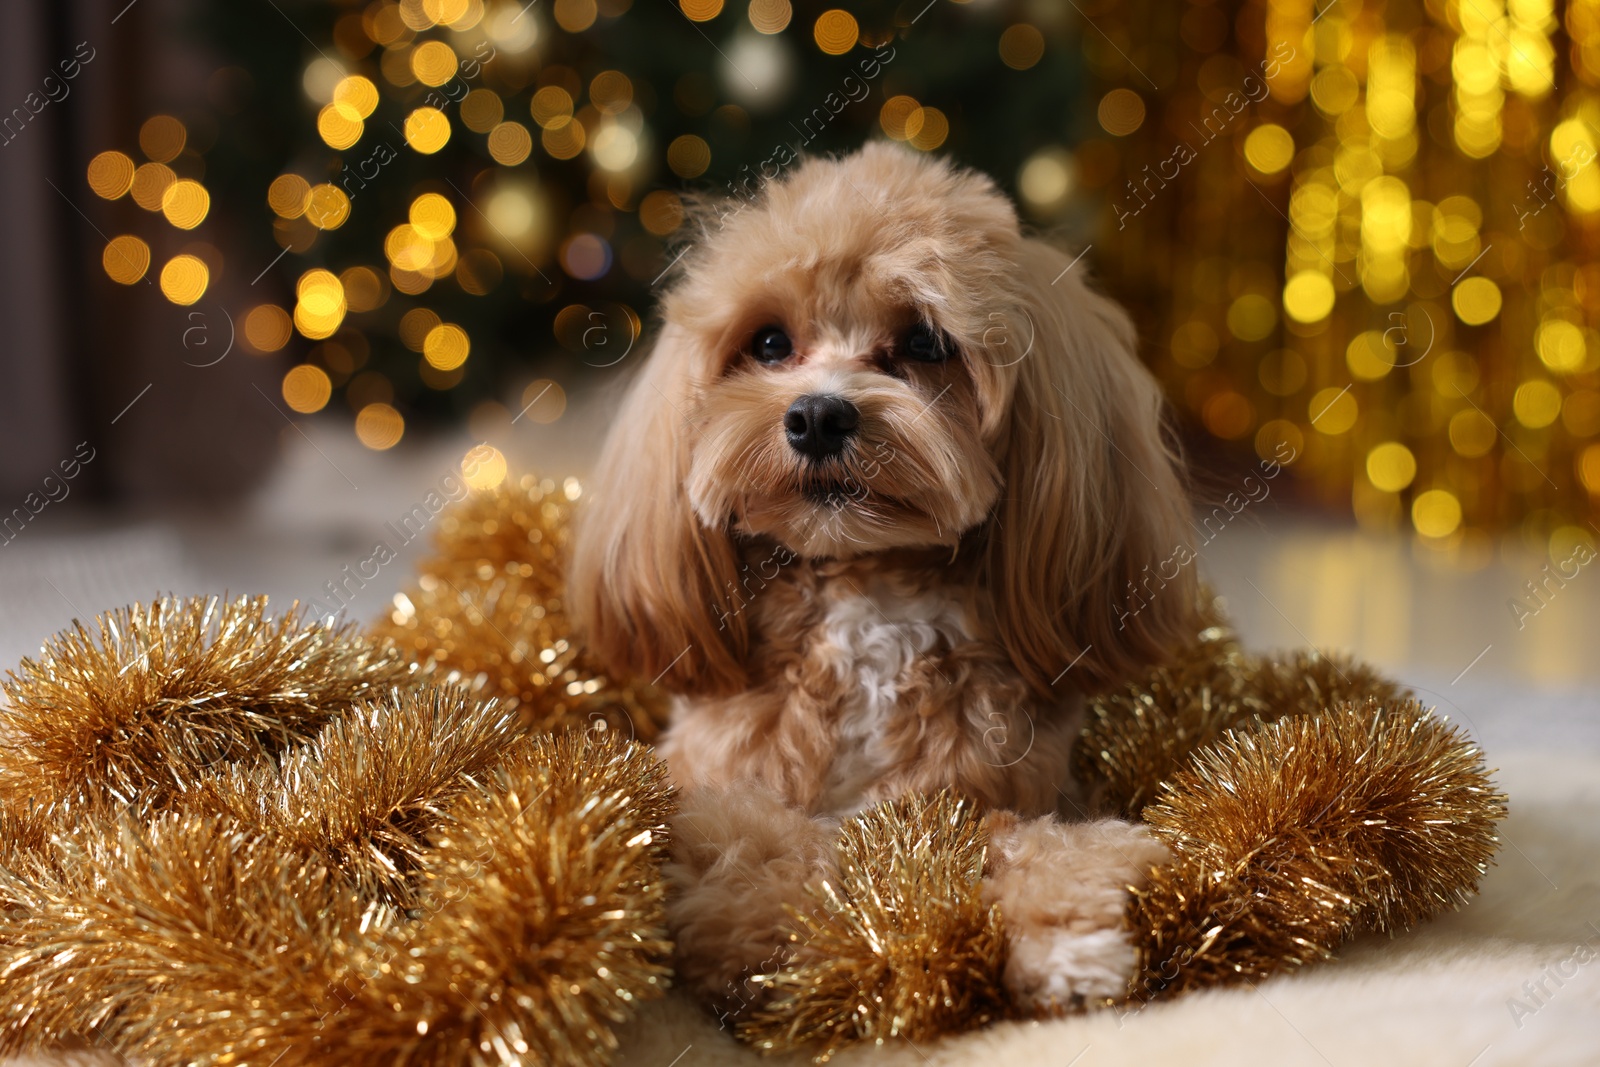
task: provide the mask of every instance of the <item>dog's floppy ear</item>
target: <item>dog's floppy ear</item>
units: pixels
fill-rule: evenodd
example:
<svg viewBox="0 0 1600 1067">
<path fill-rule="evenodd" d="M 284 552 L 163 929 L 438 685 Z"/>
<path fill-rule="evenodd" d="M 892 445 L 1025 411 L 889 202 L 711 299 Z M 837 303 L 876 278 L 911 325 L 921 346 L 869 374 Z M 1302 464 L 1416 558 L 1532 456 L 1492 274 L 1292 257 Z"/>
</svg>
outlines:
<svg viewBox="0 0 1600 1067">
<path fill-rule="evenodd" d="M 1187 633 L 1196 601 L 1189 509 L 1175 454 L 1162 437 L 1163 400 L 1158 385 L 1135 357 L 1135 331 L 1125 312 L 1084 284 L 1085 269 L 1042 241 L 1028 240 L 1020 248 L 1019 330 L 1032 332 L 1033 348 L 1017 362 L 1009 425 L 1000 444 L 1006 484 L 990 530 L 986 564 L 1001 639 L 1015 665 L 1038 692 L 1092 691 L 1172 654 Z"/>
<path fill-rule="evenodd" d="M 693 381 L 681 331 L 668 324 L 627 392 L 587 487 L 575 529 L 568 595 L 580 638 L 605 661 L 680 692 L 720 692 L 738 689 L 745 680 L 746 621 L 734 608 L 730 592 L 737 574 L 737 558 L 729 535 L 698 523 L 683 486 L 689 468 Z"/>
</svg>

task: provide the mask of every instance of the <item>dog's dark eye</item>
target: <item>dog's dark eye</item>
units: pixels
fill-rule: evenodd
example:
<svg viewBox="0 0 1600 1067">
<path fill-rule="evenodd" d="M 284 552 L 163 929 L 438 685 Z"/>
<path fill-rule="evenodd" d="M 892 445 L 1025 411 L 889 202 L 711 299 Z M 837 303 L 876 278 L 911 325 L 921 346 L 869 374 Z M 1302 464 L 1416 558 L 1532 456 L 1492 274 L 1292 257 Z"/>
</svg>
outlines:
<svg viewBox="0 0 1600 1067">
<path fill-rule="evenodd" d="M 792 354 L 793 348 L 791 339 L 781 328 L 768 326 L 757 331 L 751 341 L 750 351 L 753 358 L 762 363 L 775 363 L 780 362 Z"/>
<path fill-rule="evenodd" d="M 906 334 L 901 346 L 901 351 L 909 358 L 918 362 L 931 363 L 943 362 L 951 357 L 954 347 L 947 335 L 925 324 L 919 323 L 911 328 Z"/>
</svg>

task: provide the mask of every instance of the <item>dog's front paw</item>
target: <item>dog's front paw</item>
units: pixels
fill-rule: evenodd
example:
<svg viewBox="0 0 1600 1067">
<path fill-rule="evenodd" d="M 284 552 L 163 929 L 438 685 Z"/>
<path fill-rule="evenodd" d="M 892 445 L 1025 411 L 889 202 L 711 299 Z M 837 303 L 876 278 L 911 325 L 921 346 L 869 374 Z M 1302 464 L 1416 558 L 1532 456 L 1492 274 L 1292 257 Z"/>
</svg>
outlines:
<svg viewBox="0 0 1600 1067">
<path fill-rule="evenodd" d="M 991 820 L 991 863 L 985 879 L 985 897 L 1000 904 L 1010 954 L 1003 979 L 1017 1007 L 1041 1015 L 1083 1007 L 1096 1000 L 1121 996 L 1127 991 L 1138 960 L 1124 917 L 1130 886 L 1144 884 L 1150 868 L 1168 860 L 1167 850 L 1141 827 L 1116 820 L 1067 824 L 1044 818 L 1025 822 L 1003 816 Z"/>
<path fill-rule="evenodd" d="M 1081 1008 L 1098 1000 L 1124 995 L 1137 960 L 1126 930 L 1117 929 L 1082 932 L 1060 927 L 1019 928 L 1007 923 L 1009 955 L 1003 978 L 1014 1004 L 1024 1012 L 1040 1015 Z"/>
</svg>

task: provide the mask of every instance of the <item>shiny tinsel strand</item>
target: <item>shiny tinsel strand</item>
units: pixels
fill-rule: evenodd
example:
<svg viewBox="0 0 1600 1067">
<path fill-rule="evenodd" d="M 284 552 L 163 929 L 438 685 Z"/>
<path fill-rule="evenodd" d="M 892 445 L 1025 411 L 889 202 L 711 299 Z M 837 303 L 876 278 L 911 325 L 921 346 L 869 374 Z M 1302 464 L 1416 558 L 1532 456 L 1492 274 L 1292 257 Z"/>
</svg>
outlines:
<svg viewBox="0 0 1600 1067">
<path fill-rule="evenodd" d="M 1343 703 L 1325 712 L 1240 728 L 1198 754 L 1190 768 L 1176 775 L 1144 815 L 1176 855 L 1130 903 L 1129 924 L 1140 941 L 1140 969 L 1129 998 L 1133 1001 L 1236 980 L 1256 980 L 1330 955 L 1345 939 L 1362 930 L 1400 930 L 1470 898 L 1496 849 L 1495 824 L 1505 816 L 1505 798 L 1494 789 L 1475 744 L 1412 699 L 1385 706 L 1370 700 L 1361 704 Z"/>
<path fill-rule="evenodd" d="M 1151 669 L 1143 678 L 1091 700 L 1085 726 L 1073 750 L 1074 778 L 1084 786 L 1096 810 L 1131 818 L 1154 797 L 1162 782 L 1181 767 L 1195 749 L 1218 736 L 1231 725 L 1263 710 L 1250 694 L 1248 673 L 1253 665 L 1225 630 L 1211 630 L 1172 663 Z"/>
<path fill-rule="evenodd" d="M 436 553 L 422 564 L 418 584 L 397 595 L 390 610 L 373 625 L 373 633 L 392 640 L 437 677 L 469 684 L 480 697 L 493 697 L 518 711 L 529 729 L 548 730 L 572 725 L 633 740 L 653 741 L 666 717 L 666 696 L 640 681 L 612 677 L 574 641 L 566 613 L 564 558 L 569 545 L 572 508 L 579 491 L 574 480 L 562 491 L 551 482 L 524 475 L 517 483 L 473 493 L 441 515 L 434 541 Z"/>
<path fill-rule="evenodd" d="M 8 742 L 0 752 L 0 792 L 46 804 L 100 794 L 124 803 L 160 804 L 208 767 L 276 752 L 306 737 L 355 700 L 406 682 L 412 672 L 398 653 L 359 635 L 354 626 L 338 627 L 311 619 L 296 607 L 276 618 L 269 615 L 265 596 L 225 601 L 213 598 L 165 598 L 103 614 L 89 628 L 78 622 L 46 643 L 38 660 L 27 659 L 1 683 L 0 733 Z"/>
<path fill-rule="evenodd" d="M 1201 632 L 1198 640 L 1171 663 L 1151 669 L 1144 677 L 1091 701 L 1086 726 L 1074 750 L 1074 769 L 1098 810 L 1131 818 L 1154 799 L 1162 784 L 1187 765 L 1191 755 L 1218 740 L 1229 730 L 1253 722 L 1273 722 L 1288 716 L 1312 714 L 1345 702 L 1360 702 L 1370 697 L 1388 705 L 1405 696 L 1405 690 L 1362 663 L 1346 657 L 1324 655 L 1315 651 L 1293 653 L 1279 658 L 1259 658 L 1245 654 L 1227 630 L 1218 624 Z"/>
<path fill-rule="evenodd" d="M 24 798 L 0 797 L 0 869 L 9 869 L 16 866 L 26 856 L 41 851 L 48 841 L 54 812 Z"/>
<path fill-rule="evenodd" d="M 22 901 L 12 896 L 4 872 L 24 868 L 47 856 L 55 818 L 63 813 L 57 808 L 48 808 L 24 798 L 0 796 L 0 917 L 12 914 L 14 909 L 22 907 Z M 11 933 L 9 924 L 0 918 L 0 953 L 8 946 Z M 0 967 L 5 958 L 0 955 Z"/>
<path fill-rule="evenodd" d="M 366 906 L 317 860 L 281 848 L 220 818 L 158 813 L 144 824 L 126 811 L 112 818 L 87 820 L 53 843 L 59 854 L 0 874 L 4 893 L 19 902 L 6 923 L 5 967 L 0 969 L 0 1052 L 36 1051 L 64 1042 L 85 1043 L 154 1063 L 268 1063 L 285 1031 L 310 1034 L 317 1016 L 333 1011 L 356 945 L 398 917 Z"/>
<path fill-rule="evenodd" d="M 662 995 L 671 974 L 660 863 L 666 854 L 671 795 L 663 768 L 645 747 L 573 733 L 539 739 L 513 756 L 483 789 L 469 792 L 452 805 L 425 866 L 427 891 L 419 908 L 429 917 L 388 968 L 371 970 L 371 986 L 362 990 L 363 1018 L 382 1019 L 391 1003 L 407 1005 L 392 1041 L 362 1040 L 394 1051 L 391 1063 L 424 1054 L 467 1065 L 542 1063 L 600 1067 L 617 1047 L 612 1027 L 630 1016 L 638 1002 Z"/>
<path fill-rule="evenodd" d="M 427 836 L 450 801 L 502 761 L 519 732 L 518 719 L 491 702 L 479 703 L 457 688 L 426 688 L 393 692 L 357 706 L 328 724 L 315 738 L 276 761 L 232 767 L 204 779 L 183 798 L 184 809 L 223 813 L 288 849 L 314 853 L 353 882 L 364 897 L 404 905 L 415 891 L 410 879 L 428 849 Z"/>
<path fill-rule="evenodd" d="M 0 893 L 15 899 L 0 969 L 0 1051 L 40 1050 L 64 1041 L 87 1043 L 148 1063 L 351 1065 L 604 1064 L 616 1043 L 611 1029 L 639 1000 L 659 995 L 669 974 L 659 867 L 671 802 L 663 770 L 645 747 L 576 735 L 532 738 L 508 752 L 505 766 L 468 785 L 441 813 L 419 871 L 421 893 L 405 912 L 368 900 L 324 861 L 220 816 L 167 812 L 142 823 L 130 814 L 83 824 L 75 835 L 56 839 L 57 861 L 28 860 L 0 876 Z"/>
<path fill-rule="evenodd" d="M 794 957 L 773 973 L 753 976 L 752 982 L 771 996 L 740 1027 L 741 1036 L 767 1051 L 807 1048 L 822 1063 L 847 1044 L 905 1039 L 918 1041 L 982 1026 L 1007 1014 L 1002 979 L 1006 947 L 998 907 L 983 905 L 979 890 L 988 834 L 970 801 L 945 793 L 882 804 L 847 823 L 839 836 L 840 874 L 837 884 L 825 883 L 811 891 L 819 906 L 808 912 L 792 909 Z"/>
<path fill-rule="evenodd" d="M 1265 709 L 1264 721 L 1273 721 L 1292 715 L 1314 713 L 1348 703 L 1360 704 L 1370 700 L 1383 707 L 1396 707 L 1410 696 L 1409 690 L 1383 675 L 1369 665 L 1351 657 L 1310 649 L 1272 655 L 1259 659 L 1249 677 L 1250 692 Z"/>
<path fill-rule="evenodd" d="M 575 502 L 582 492 L 576 479 L 567 479 L 568 488 L 558 487 L 554 481 L 525 473 L 513 481 L 509 478 L 493 489 L 476 490 L 446 510 L 440 518 L 434 542 L 435 553 L 421 562 L 419 572 L 448 578 L 457 582 L 488 581 L 510 571 L 539 584 L 542 591 L 559 598 L 564 591 L 565 557 L 570 545 L 570 525 Z"/>
</svg>

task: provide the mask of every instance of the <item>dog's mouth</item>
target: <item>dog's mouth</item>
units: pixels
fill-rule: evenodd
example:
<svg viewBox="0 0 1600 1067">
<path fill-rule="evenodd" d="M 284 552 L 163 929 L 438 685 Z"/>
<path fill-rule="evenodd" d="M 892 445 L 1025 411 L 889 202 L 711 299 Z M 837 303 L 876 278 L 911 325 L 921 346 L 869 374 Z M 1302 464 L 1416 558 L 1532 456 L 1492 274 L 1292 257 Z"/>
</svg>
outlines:
<svg viewBox="0 0 1600 1067">
<path fill-rule="evenodd" d="M 882 495 L 852 463 L 838 459 L 830 459 L 820 462 L 805 463 L 795 472 L 794 491 L 808 503 L 833 510 L 840 510 L 869 503 L 878 506 L 890 506 L 895 503 Z"/>
<path fill-rule="evenodd" d="M 865 486 L 853 480 L 843 479 L 808 482 L 801 487 L 801 495 L 809 502 L 816 505 L 839 510 L 865 499 L 871 493 Z"/>
<path fill-rule="evenodd" d="M 728 515 L 732 528 L 739 533 L 773 535 L 801 554 L 844 558 L 897 545 L 946 544 L 957 531 L 918 499 L 922 487 L 897 483 L 889 476 L 867 478 L 874 468 L 863 470 L 848 462 L 790 464 L 774 482 L 742 496 Z M 930 502 L 937 508 L 938 498 Z"/>
<path fill-rule="evenodd" d="M 854 511 L 880 518 L 912 510 L 902 498 L 890 496 L 858 480 L 840 479 L 826 482 L 810 482 L 801 487 L 799 496 L 814 507 L 835 513 Z"/>
</svg>

